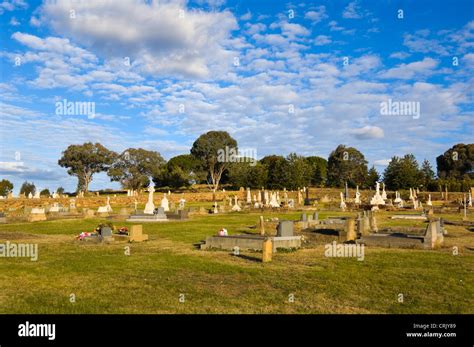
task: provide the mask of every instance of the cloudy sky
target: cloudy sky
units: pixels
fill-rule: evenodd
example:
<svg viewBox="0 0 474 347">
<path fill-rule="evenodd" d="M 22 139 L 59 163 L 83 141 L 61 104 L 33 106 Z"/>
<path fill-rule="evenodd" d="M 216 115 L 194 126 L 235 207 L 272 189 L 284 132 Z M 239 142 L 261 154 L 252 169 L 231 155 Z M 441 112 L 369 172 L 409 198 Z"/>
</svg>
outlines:
<svg viewBox="0 0 474 347">
<path fill-rule="evenodd" d="M 473 143 L 474 6 L 471 0 L 437 1 L 365 0 L 347 1 L 289 2 L 273 0 L 246 1 L 204 0 L 189 1 L 91 0 L 52 0 L 46 1 L 0 0 L 0 119 L 0 177 L 15 182 L 15 193 L 24 180 L 34 181 L 37 187 L 55 189 L 60 186 L 73 191 L 77 183 L 56 162 L 67 145 L 90 141 L 99 142 L 119 153 L 130 146 L 159 151 L 166 159 L 178 154 L 187 153 L 194 140 L 207 130 L 227 130 L 242 147 L 256 150 L 259 158 L 269 154 L 300 154 L 326 157 L 339 143 L 357 147 L 380 172 L 392 156 L 414 153 L 420 161 L 426 158 L 435 165 L 435 157 L 456 143 Z M 389 101 L 416 102 L 420 104 L 420 116 L 381 115 L 381 103 Z M 58 111 L 57 102 L 94 102 L 95 114 L 76 112 L 72 114 Z M 96 175 L 90 189 L 118 187 L 104 175 Z"/>
</svg>

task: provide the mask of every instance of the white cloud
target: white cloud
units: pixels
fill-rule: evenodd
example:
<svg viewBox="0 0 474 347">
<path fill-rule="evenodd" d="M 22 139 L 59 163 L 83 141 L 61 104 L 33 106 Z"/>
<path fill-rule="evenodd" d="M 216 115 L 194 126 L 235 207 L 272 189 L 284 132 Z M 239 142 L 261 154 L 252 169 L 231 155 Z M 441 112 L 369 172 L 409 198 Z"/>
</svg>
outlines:
<svg viewBox="0 0 474 347">
<path fill-rule="evenodd" d="M 19 9 L 24 9 L 28 8 L 28 4 L 23 0 L 3 0 L 0 4 L 0 15 L 1 15 L 7 11 L 13 11 Z"/>
<path fill-rule="evenodd" d="M 306 12 L 304 18 L 309 20 L 314 24 L 316 24 L 329 17 L 326 13 L 326 9 L 325 6 L 321 5 L 310 11 Z"/>
<path fill-rule="evenodd" d="M 57 179 L 61 177 L 56 171 L 50 170 L 46 170 L 28 166 L 23 162 L 17 161 L 19 162 L 0 162 L 0 175 L 11 176 L 17 177 L 29 180 L 52 180 Z"/>
<path fill-rule="evenodd" d="M 245 21 L 247 21 L 251 19 L 252 17 L 252 13 L 249 11 L 248 10 L 245 14 L 240 17 L 240 20 Z"/>
<path fill-rule="evenodd" d="M 315 38 L 314 43 L 314 44 L 318 46 L 330 44 L 332 41 L 330 37 L 326 35 L 319 35 Z"/>
<path fill-rule="evenodd" d="M 12 17 L 9 23 L 12 26 L 16 26 L 20 25 L 20 22 L 15 18 L 17 17 Z"/>
<path fill-rule="evenodd" d="M 426 39 L 426 33 L 422 32 L 418 32 L 417 34 L 404 34 L 404 45 L 408 47 L 412 52 L 428 53 L 433 52 L 437 54 L 444 55 L 448 55 L 449 53 L 448 49 L 440 43 L 438 39 Z"/>
<path fill-rule="evenodd" d="M 330 26 L 330 31 L 341 31 L 345 30 L 345 28 L 341 26 L 339 26 L 337 22 L 333 20 L 328 23 L 329 28 Z"/>
<path fill-rule="evenodd" d="M 423 76 L 428 75 L 428 76 L 433 74 L 435 69 L 438 65 L 438 61 L 434 59 L 430 58 L 424 58 L 423 60 L 406 64 L 401 64 L 380 74 L 382 78 L 407 79 L 411 79 L 417 76 Z"/>
<path fill-rule="evenodd" d="M 29 22 L 31 26 L 35 27 L 39 27 L 41 26 L 41 22 L 37 17 L 33 16 L 31 17 Z"/>
<path fill-rule="evenodd" d="M 391 56 L 388 57 L 393 58 L 403 60 L 409 57 L 410 55 L 409 53 L 405 52 L 395 52 L 389 55 Z"/>
<path fill-rule="evenodd" d="M 378 159 L 378 160 L 373 161 L 374 165 L 379 166 L 388 166 L 391 160 L 392 159 Z"/>
<path fill-rule="evenodd" d="M 342 14 L 343 19 L 344 18 L 353 19 L 359 19 L 363 17 L 362 13 L 361 15 L 361 10 L 359 5 L 357 1 L 352 1 L 354 2 L 350 2 L 345 8 Z"/>
<path fill-rule="evenodd" d="M 362 140 L 379 139 L 384 137 L 384 131 L 380 127 L 374 126 L 364 126 L 363 128 L 355 129 L 351 131 L 351 134 L 357 138 L 358 139 Z"/>
<path fill-rule="evenodd" d="M 209 12 L 186 8 L 183 2 L 154 2 L 149 4 L 132 0 L 123 0 L 119 2 L 101 1 L 84 1 L 75 4 L 76 18 L 69 18 L 70 5 L 68 1 L 45 3 L 41 11 L 41 20 L 53 27 L 55 31 L 72 38 L 77 42 L 98 53 L 105 59 L 128 57 L 146 73 L 153 75 L 181 75 L 189 77 L 207 77 L 211 71 L 224 70 L 231 66 L 231 50 L 225 43 L 229 39 L 231 31 L 238 28 L 236 18 L 228 11 L 216 11 Z"/>
</svg>

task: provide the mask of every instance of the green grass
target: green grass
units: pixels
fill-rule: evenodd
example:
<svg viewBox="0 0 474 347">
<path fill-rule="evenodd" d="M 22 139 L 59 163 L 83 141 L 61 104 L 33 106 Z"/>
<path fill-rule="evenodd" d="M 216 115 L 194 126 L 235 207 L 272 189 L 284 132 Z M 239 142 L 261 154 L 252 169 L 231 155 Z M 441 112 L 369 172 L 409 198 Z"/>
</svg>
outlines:
<svg viewBox="0 0 474 347">
<path fill-rule="evenodd" d="M 0 242 L 38 242 L 39 258 L 36 263 L 24 258 L 0 258 L 0 313 L 404 313 L 474 313 L 474 254 L 463 246 L 474 246 L 474 234 L 461 227 L 447 226 L 449 232 L 445 248 L 438 250 L 424 250 L 365 248 L 365 261 L 358 261 L 354 258 L 324 258 L 324 244 L 331 241 L 331 237 L 294 252 L 283 252 L 274 254 L 272 263 L 261 264 L 259 253 L 243 252 L 244 257 L 234 256 L 225 251 L 200 251 L 194 245 L 224 226 L 231 233 L 256 232 L 257 213 L 233 213 L 216 215 L 196 216 L 187 221 L 149 224 L 143 224 L 144 230 L 150 237 L 149 242 L 128 244 L 94 244 L 75 241 L 73 237 L 82 231 L 91 230 L 104 219 L 64 220 L 0 225 Z M 384 226 L 420 224 L 389 220 L 387 213 L 380 213 L 379 228 Z M 285 214 L 265 214 L 265 218 L 298 219 L 300 212 Z M 339 212 L 320 212 L 320 218 L 343 214 Z M 462 250 L 460 255 L 453 256 L 450 248 L 455 245 Z M 124 246 L 130 246 L 130 256 L 124 254 Z M 400 292 L 404 297 L 404 303 L 399 303 L 397 299 Z M 76 303 L 70 303 L 70 294 L 76 295 Z M 179 303 L 180 294 L 185 294 L 185 303 Z M 293 303 L 288 300 L 290 293 L 296 298 Z M 123 222 L 113 222 L 118 226 L 130 224 Z M 449 219 L 460 219 L 458 214 Z"/>
</svg>

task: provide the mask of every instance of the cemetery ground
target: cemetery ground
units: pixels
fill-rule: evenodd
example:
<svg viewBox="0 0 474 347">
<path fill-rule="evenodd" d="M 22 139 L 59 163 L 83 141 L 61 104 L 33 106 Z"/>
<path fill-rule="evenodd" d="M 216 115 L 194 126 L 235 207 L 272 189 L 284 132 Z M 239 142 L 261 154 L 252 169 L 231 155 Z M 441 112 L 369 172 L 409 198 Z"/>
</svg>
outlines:
<svg viewBox="0 0 474 347">
<path fill-rule="evenodd" d="M 129 313 L 133 314 L 210 313 L 299 313 L 303 314 L 332 313 L 350 314 L 381 313 L 411 314 L 416 313 L 474 313 L 474 233 L 462 226 L 447 225 L 448 234 L 442 249 L 432 250 L 365 247 L 365 260 L 359 261 L 355 258 L 329 258 L 324 256 L 324 245 L 336 240 L 337 236 L 303 232 L 305 239 L 300 250 L 273 253 L 273 262 L 262 264 L 259 252 L 245 252 L 235 255 L 228 251 L 198 249 L 197 245 L 208 236 L 213 235 L 222 227 L 228 228 L 229 234 L 258 233 L 256 226 L 259 217 L 298 220 L 302 212 L 243 212 L 209 215 L 196 215 L 187 220 L 143 224 L 144 233 L 149 234 L 149 241 L 140 243 L 83 243 L 73 238 L 82 231 L 89 231 L 106 219 L 102 218 L 57 220 L 29 223 L 16 223 L 0 225 L 0 241 L 38 243 L 39 258 L 36 262 L 26 258 L 3 258 L 0 262 L 0 313 L 44 313 Z M 421 221 L 390 220 L 391 212 L 379 211 L 378 216 L 378 227 L 425 224 Z M 320 211 L 320 217 L 356 215 L 356 212 Z M 461 214 L 438 215 L 454 221 L 461 221 Z M 113 223 L 118 226 L 132 226 L 121 220 Z M 453 255 L 453 246 L 459 247 L 459 255 Z M 130 246 L 130 255 L 125 255 L 125 246 Z M 75 303 L 70 302 L 71 294 L 75 295 Z M 403 294 L 403 302 L 399 302 L 399 294 Z"/>
</svg>

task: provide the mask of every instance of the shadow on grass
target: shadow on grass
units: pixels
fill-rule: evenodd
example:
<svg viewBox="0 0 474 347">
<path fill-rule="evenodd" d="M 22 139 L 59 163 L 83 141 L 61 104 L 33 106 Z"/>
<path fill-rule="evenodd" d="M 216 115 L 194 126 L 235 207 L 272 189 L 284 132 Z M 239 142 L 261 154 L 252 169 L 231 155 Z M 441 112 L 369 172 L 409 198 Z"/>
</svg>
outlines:
<svg viewBox="0 0 474 347">
<path fill-rule="evenodd" d="M 257 257 L 245 255 L 241 254 L 237 255 L 233 253 L 230 253 L 230 255 L 236 257 L 251 261 L 260 263 L 261 261 L 261 257 Z"/>
<path fill-rule="evenodd" d="M 333 229 L 315 229 L 317 230 L 313 230 L 313 232 L 318 234 L 332 236 L 338 236 L 339 234 L 337 230 Z"/>
</svg>

